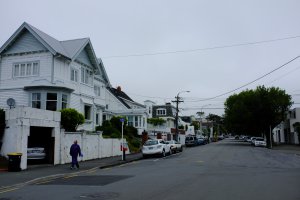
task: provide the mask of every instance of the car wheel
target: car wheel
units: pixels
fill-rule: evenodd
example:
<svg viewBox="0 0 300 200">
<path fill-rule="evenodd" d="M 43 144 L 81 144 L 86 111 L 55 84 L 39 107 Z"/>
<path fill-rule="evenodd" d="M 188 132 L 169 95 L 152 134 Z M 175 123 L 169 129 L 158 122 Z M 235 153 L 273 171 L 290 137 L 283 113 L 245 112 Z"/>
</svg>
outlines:
<svg viewBox="0 0 300 200">
<path fill-rule="evenodd" d="M 181 153 L 183 151 L 183 147 L 181 147 L 180 150 Z"/>
<path fill-rule="evenodd" d="M 146 159 L 147 157 L 147 155 L 143 154 L 143 158 Z"/>
<path fill-rule="evenodd" d="M 172 155 L 173 151 L 170 147 L 169 155 Z"/>
</svg>

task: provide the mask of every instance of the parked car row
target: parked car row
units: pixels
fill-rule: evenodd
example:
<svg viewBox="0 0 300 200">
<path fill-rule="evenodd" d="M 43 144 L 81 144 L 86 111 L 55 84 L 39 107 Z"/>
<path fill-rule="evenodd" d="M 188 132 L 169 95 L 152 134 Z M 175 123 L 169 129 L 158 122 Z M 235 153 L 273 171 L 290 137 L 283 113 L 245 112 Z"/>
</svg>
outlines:
<svg viewBox="0 0 300 200">
<path fill-rule="evenodd" d="M 265 139 L 262 137 L 258 137 L 242 136 L 235 136 L 235 139 L 239 139 L 245 141 L 243 142 L 247 142 L 256 147 L 265 147 L 267 146 L 266 143 Z"/>
<path fill-rule="evenodd" d="M 208 143 L 208 139 L 203 136 L 199 136 L 189 135 L 190 136 L 186 136 L 185 141 L 186 148 L 187 147 L 196 146 L 200 145 L 204 145 Z"/>
<path fill-rule="evenodd" d="M 171 154 L 184 151 L 183 150 L 183 145 L 179 142 L 172 140 L 166 141 L 162 139 L 148 139 L 144 144 L 142 148 L 142 154 L 144 158 L 146 158 L 152 156 L 157 156 L 164 157 Z M 188 147 L 194 146 L 203 145 L 208 143 L 208 139 L 202 136 L 188 135 L 185 139 L 185 146 Z"/>
<path fill-rule="evenodd" d="M 178 142 L 173 140 L 169 141 L 165 141 L 161 139 L 151 139 L 146 141 L 142 148 L 142 153 L 144 158 L 151 156 L 155 156 L 156 155 L 161 157 L 165 157 L 167 155 L 171 155 L 172 153 L 181 152 L 183 151 L 183 149 L 182 145 Z"/>
</svg>

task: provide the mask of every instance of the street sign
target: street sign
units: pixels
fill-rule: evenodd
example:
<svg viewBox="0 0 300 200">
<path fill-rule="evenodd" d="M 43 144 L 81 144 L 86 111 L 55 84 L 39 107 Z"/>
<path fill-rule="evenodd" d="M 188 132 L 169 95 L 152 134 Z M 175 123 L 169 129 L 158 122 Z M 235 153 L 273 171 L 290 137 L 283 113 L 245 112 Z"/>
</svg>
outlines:
<svg viewBox="0 0 300 200">
<path fill-rule="evenodd" d="M 125 121 L 124 118 L 120 118 L 120 122 L 124 122 Z"/>
</svg>

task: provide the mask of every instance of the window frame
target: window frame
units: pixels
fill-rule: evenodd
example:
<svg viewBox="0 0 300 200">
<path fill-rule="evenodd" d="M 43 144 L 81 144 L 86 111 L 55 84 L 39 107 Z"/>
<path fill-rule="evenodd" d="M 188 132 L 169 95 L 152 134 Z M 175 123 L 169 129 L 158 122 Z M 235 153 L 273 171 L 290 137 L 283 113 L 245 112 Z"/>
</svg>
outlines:
<svg viewBox="0 0 300 200">
<path fill-rule="evenodd" d="M 26 62 L 19 62 L 13 63 L 12 72 L 12 74 L 13 78 L 17 78 L 32 77 L 39 76 L 40 68 L 40 61 L 28 61 Z"/>
<path fill-rule="evenodd" d="M 92 70 L 86 67 L 83 67 L 82 65 L 81 70 L 81 83 L 89 85 L 93 85 L 93 78 L 94 80 L 93 72 Z"/>
<path fill-rule="evenodd" d="M 42 101 L 41 98 L 42 96 L 40 92 L 34 92 L 32 93 L 31 94 L 31 100 L 30 104 L 31 102 L 31 107 L 34 108 L 41 109 L 42 105 Z M 34 106 L 34 105 L 33 101 L 34 103 L 35 101 L 36 105 L 40 105 L 38 106 Z M 37 97 L 38 98 L 33 98 L 34 96 L 35 94 Z"/>
<path fill-rule="evenodd" d="M 159 116 L 165 116 L 166 114 L 166 109 L 162 108 L 160 108 L 156 110 L 156 115 Z"/>
<path fill-rule="evenodd" d="M 71 66 L 70 73 L 70 80 L 74 82 L 78 82 L 78 78 L 79 72 L 76 68 L 72 67 Z"/>
<path fill-rule="evenodd" d="M 94 88 L 94 92 L 96 96 L 101 96 L 101 86 L 100 85 L 96 85 L 95 83 Z"/>
<path fill-rule="evenodd" d="M 84 116 L 85 120 L 90 121 L 92 120 L 92 112 L 93 114 L 92 109 L 93 109 L 92 105 L 88 104 L 84 104 Z M 86 110 L 86 108 L 89 108 L 89 110 Z"/>
</svg>

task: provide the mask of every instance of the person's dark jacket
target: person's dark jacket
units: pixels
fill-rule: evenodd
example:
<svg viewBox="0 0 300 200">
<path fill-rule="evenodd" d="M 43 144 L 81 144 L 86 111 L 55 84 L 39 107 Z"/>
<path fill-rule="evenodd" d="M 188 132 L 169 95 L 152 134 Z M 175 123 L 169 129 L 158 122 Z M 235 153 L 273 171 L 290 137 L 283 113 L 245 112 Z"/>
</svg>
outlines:
<svg viewBox="0 0 300 200">
<path fill-rule="evenodd" d="M 70 149 L 70 154 L 73 158 L 73 156 L 76 157 L 83 155 L 81 153 L 81 151 L 80 146 L 77 144 L 72 144 L 71 148 Z"/>
</svg>

